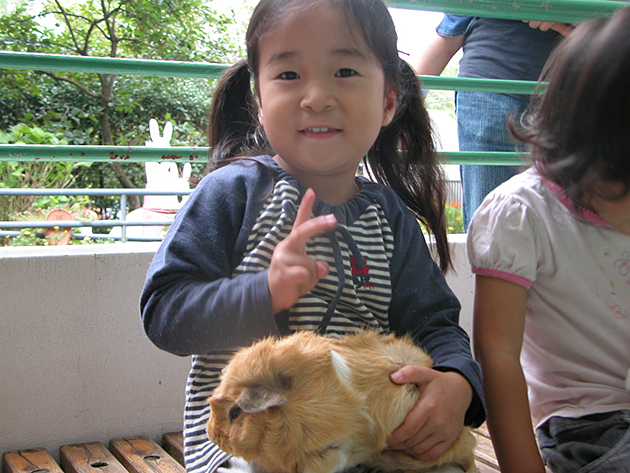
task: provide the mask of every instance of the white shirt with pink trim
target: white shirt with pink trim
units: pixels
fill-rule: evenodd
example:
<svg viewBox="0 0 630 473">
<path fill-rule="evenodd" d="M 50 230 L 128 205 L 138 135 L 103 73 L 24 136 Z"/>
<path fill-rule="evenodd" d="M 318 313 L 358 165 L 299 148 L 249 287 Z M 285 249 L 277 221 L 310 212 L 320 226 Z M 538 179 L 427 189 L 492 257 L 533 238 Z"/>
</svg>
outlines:
<svg viewBox="0 0 630 473">
<path fill-rule="evenodd" d="M 630 237 L 617 231 L 594 212 L 583 209 L 576 211 L 558 186 L 543 178 L 531 167 L 503 184 L 490 194 L 476 212 L 469 227 L 467 251 L 474 274 L 499 278 L 518 284 L 528 289 L 527 312 L 521 361 L 529 387 L 529 397 L 534 421 L 538 426 L 552 416 L 575 417 L 630 408 Z"/>
</svg>

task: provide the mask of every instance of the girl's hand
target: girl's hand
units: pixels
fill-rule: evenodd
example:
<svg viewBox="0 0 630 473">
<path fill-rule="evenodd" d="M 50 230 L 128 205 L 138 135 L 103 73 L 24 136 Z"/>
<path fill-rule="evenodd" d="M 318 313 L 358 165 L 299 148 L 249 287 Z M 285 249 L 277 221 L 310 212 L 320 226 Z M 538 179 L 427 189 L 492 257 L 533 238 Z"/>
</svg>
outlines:
<svg viewBox="0 0 630 473">
<path fill-rule="evenodd" d="M 553 30 L 565 36 L 566 36 L 574 29 L 573 25 L 563 23 L 555 22 L 531 21 L 526 20 L 522 20 L 523 22 L 528 23 L 531 28 L 535 29 L 539 29 L 543 31 Z"/>
<path fill-rule="evenodd" d="M 329 268 L 327 263 L 308 256 L 306 252 L 306 243 L 312 238 L 320 234 L 333 230 L 337 225 L 336 218 L 331 214 L 310 218 L 316 195 L 312 189 L 308 189 L 302 200 L 292 230 L 288 236 L 276 246 L 272 256 L 268 274 L 268 282 L 274 314 L 290 308 L 297 302 L 299 298 L 311 290 L 318 282 L 322 278 L 328 274 Z"/>
<path fill-rule="evenodd" d="M 405 366 L 391 375 L 391 380 L 397 384 L 415 383 L 420 391 L 420 399 L 408 414 L 403 423 L 388 437 L 388 448 L 392 450 L 403 450 L 420 460 L 429 461 L 435 459 L 444 453 L 458 438 L 463 427 L 466 412 L 472 400 L 473 393 L 470 384 L 463 376 L 456 372 L 441 372 L 430 368 L 418 366 Z"/>
</svg>

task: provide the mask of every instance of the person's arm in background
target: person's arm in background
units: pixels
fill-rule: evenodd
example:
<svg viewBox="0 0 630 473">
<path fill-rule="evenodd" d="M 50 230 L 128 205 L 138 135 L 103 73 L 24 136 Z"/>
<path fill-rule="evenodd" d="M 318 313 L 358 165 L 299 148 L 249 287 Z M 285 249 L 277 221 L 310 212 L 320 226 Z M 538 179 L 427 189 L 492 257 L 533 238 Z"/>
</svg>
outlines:
<svg viewBox="0 0 630 473">
<path fill-rule="evenodd" d="M 456 52 L 462 47 L 464 40 L 464 35 L 458 36 L 442 36 L 435 32 L 434 37 L 428 45 L 423 51 L 420 57 L 415 61 L 414 68 L 417 75 L 424 75 L 439 76 Z"/>
<path fill-rule="evenodd" d="M 525 379 L 520 361 L 520 356 L 523 339 L 526 311 L 527 289 L 514 283 L 492 277 L 476 276 L 473 337 L 475 357 L 482 367 L 484 394 L 488 415 L 487 424 L 502 473 L 544 473 L 545 469 L 537 445 L 533 430 Z"/>
<path fill-rule="evenodd" d="M 521 20 L 527 23 L 531 28 L 538 29 L 544 31 L 553 30 L 561 34 L 566 37 L 574 28 L 574 26 L 569 24 L 555 22 L 551 22 L 533 21 Z"/>
</svg>

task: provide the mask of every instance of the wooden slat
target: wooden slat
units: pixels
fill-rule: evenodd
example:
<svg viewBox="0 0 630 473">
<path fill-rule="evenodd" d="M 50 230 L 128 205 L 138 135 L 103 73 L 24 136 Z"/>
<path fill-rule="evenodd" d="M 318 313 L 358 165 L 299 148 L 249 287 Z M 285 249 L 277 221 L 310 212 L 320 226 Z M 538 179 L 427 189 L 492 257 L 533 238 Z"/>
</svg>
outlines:
<svg viewBox="0 0 630 473">
<path fill-rule="evenodd" d="M 153 440 L 146 436 L 140 436 L 117 439 L 110 440 L 110 449 L 112 453 L 125 467 L 131 473 L 185 473 L 186 469 L 170 456 L 158 445 Z"/>
<path fill-rule="evenodd" d="M 500 470 L 496 469 L 478 461 L 476 461 L 476 466 L 478 470 L 479 473 L 500 473 Z"/>
<path fill-rule="evenodd" d="M 499 471 L 498 463 L 490 440 L 478 437 L 478 444 L 475 450 L 475 458 L 476 462 L 486 465 L 492 468 L 496 471 Z"/>
<path fill-rule="evenodd" d="M 162 437 L 162 445 L 166 452 L 167 452 L 180 464 L 185 467 L 184 455 L 183 440 L 183 434 L 180 430 L 180 432 L 174 432 L 164 433 Z"/>
<path fill-rule="evenodd" d="M 477 440 L 477 446 L 475 450 L 475 461 L 481 473 L 486 473 L 498 472 L 500 471 L 491 440 L 486 425 L 484 424 L 473 431 L 474 434 Z"/>
<path fill-rule="evenodd" d="M 101 442 L 88 442 L 79 444 L 67 445 L 60 447 L 60 453 L 61 465 L 65 473 L 127 473 L 126 469 L 121 464 L 107 449 Z"/>
<path fill-rule="evenodd" d="M 46 449 L 42 448 L 28 449 L 5 452 L 3 455 L 3 473 L 63 473 L 60 467 Z"/>
</svg>

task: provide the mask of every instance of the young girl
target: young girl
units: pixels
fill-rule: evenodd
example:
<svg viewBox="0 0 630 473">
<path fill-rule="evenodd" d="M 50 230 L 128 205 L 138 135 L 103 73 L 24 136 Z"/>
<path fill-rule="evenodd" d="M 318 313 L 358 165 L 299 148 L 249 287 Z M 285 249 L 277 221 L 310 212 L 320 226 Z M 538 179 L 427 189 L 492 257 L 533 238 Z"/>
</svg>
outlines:
<svg viewBox="0 0 630 473">
<path fill-rule="evenodd" d="M 393 383 L 417 383 L 424 395 L 389 440 L 390 449 L 404 449 L 422 459 L 435 459 L 454 442 L 464 422 L 475 425 L 484 420 L 479 366 L 472 360 L 468 338 L 457 322 L 460 306 L 428 250 L 417 219 L 426 223 L 435 235 L 441 267 L 445 270 L 450 263 L 443 216 L 444 200 L 442 183 L 418 82 L 411 69 L 399 60 L 394 25 L 382 0 L 263 0 L 254 10 L 247 33 L 248 59 L 232 67 L 219 84 L 211 115 L 210 136 L 212 171 L 203 179 L 180 212 L 151 265 L 140 302 L 146 333 L 157 346 L 178 355 L 194 355 L 187 387 L 184 434 L 188 472 L 211 472 L 219 468 L 239 469 L 238 459 L 231 459 L 208 440 L 205 430 L 209 409 L 207 401 L 233 351 L 263 337 L 309 329 L 332 337 L 366 328 L 411 335 L 433 356 L 437 368 L 405 367 L 392 375 Z M 365 155 L 375 177 L 392 188 L 355 176 L 360 162 Z"/>
<path fill-rule="evenodd" d="M 577 27 L 553 54 L 542 76 L 549 86 L 514 134 L 529 145 L 534 166 L 496 189 L 476 212 L 469 231 L 469 254 L 476 277 L 474 332 L 475 348 L 484 373 L 484 389 L 488 406 L 488 424 L 501 469 L 503 473 L 545 471 L 532 429 L 532 417 L 537 429 L 538 443 L 547 466 L 554 472 L 630 472 L 630 87 L 630 8 L 626 7 L 607 21 L 601 18 Z"/>
</svg>

